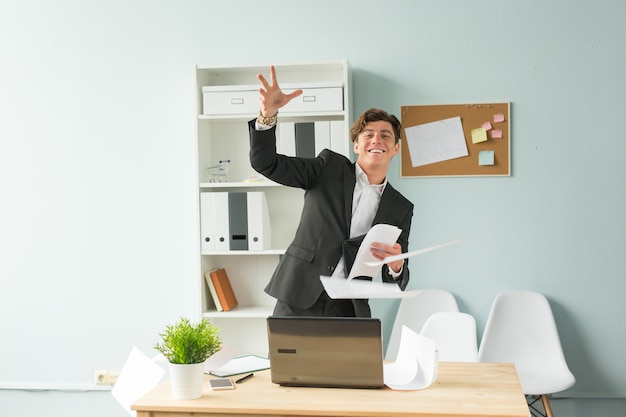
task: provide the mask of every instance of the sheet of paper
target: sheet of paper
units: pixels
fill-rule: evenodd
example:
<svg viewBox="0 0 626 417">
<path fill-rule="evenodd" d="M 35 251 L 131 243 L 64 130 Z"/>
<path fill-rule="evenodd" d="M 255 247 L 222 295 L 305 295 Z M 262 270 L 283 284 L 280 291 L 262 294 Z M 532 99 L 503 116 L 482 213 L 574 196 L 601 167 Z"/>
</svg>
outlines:
<svg viewBox="0 0 626 417">
<path fill-rule="evenodd" d="M 461 118 L 457 116 L 452 118 L 446 119 L 405 128 L 405 132 L 407 139 L 412 166 L 416 167 L 461 157 L 468 156 L 468 151 L 462 125 Z"/>
<path fill-rule="evenodd" d="M 386 263 L 395 261 L 397 260 L 404 259 L 425 253 L 447 246 L 460 242 L 462 240 L 456 240 L 447 243 L 436 245 L 429 247 L 396 255 L 384 258 L 383 260 L 378 260 L 367 262 L 368 266 L 376 267 L 377 266 L 379 267 Z"/>
<path fill-rule="evenodd" d="M 155 363 L 155 360 L 149 358 L 136 347 L 133 347 L 111 392 L 113 396 L 131 416 L 135 416 L 136 412 L 130 408 L 134 402 L 145 395 L 155 387 L 161 380 L 166 371 L 161 367 Z"/>
<path fill-rule="evenodd" d="M 402 291 L 398 285 L 394 283 L 380 282 L 374 282 L 366 280 L 362 280 L 356 279 L 352 280 L 348 280 L 338 277 L 333 277 L 319 276 L 322 284 L 329 297 L 333 299 L 376 299 L 399 298 L 409 298 L 419 294 L 422 290 Z"/>
<path fill-rule="evenodd" d="M 239 357 L 233 359 L 224 365 L 216 369 L 208 370 L 208 373 L 220 377 L 224 377 L 262 370 L 270 368 L 270 364 L 269 359 L 254 355 L 247 355 Z"/>
<path fill-rule="evenodd" d="M 222 345 L 222 348 L 217 352 L 210 356 L 205 362 L 205 373 L 210 373 L 211 370 L 220 368 L 230 362 L 232 359 L 241 355 L 240 351 L 234 347 L 229 345 Z"/>
<path fill-rule="evenodd" d="M 367 263 L 377 261 L 370 249 L 372 243 L 377 242 L 383 243 L 389 245 L 395 244 L 402 231 L 398 227 L 386 224 L 375 224 L 368 232 L 362 242 L 357 253 L 355 260 L 348 277 L 348 281 L 358 276 L 373 277 L 377 275 L 382 265 L 371 265 Z"/>
<path fill-rule="evenodd" d="M 399 350 L 395 362 L 384 365 L 384 381 L 386 385 L 395 390 L 417 390 L 427 388 L 436 380 L 438 363 L 434 340 L 422 336 L 403 325 L 402 329 Z"/>
</svg>

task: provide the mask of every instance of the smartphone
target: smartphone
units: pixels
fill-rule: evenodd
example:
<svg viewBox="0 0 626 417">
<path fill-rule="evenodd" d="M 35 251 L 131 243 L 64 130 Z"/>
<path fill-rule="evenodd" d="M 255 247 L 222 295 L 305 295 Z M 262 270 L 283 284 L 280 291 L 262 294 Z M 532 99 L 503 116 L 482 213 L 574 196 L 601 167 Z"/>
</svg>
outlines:
<svg viewBox="0 0 626 417">
<path fill-rule="evenodd" d="M 235 386 L 233 382 L 230 378 L 209 378 L 208 381 L 209 385 L 212 390 L 222 390 L 233 389 L 236 387 Z"/>
</svg>

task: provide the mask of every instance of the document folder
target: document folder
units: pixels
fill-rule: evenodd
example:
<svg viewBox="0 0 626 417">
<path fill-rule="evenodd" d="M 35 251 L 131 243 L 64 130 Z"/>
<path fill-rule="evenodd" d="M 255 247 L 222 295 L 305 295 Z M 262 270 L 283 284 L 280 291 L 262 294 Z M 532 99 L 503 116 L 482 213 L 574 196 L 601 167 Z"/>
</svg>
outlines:
<svg viewBox="0 0 626 417">
<path fill-rule="evenodd" d="M 248 233 L 248 246 L 249 250 L 266 250 L 271 248 L 271 227 L 269 213 L 266 200 L 265 193 L 261 192 L 247 192 L 247 199 Z"/>
<path fill-rule="evenodd" d="M 229 244 L 230 250 L 248 250 L 248 226 L 247 203 L 247 193 L 241 192 L 230 192 L 228 195 L 228 212 L 229 216 L 228 220 L 229 228 Z"/>
</svg>

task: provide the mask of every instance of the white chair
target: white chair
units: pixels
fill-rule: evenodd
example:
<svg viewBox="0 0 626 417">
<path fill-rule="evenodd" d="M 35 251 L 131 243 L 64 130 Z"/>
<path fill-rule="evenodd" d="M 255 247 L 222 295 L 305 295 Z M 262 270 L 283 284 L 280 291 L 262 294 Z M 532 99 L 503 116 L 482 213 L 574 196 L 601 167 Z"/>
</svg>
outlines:
<svg viewBox="0 0 626 417">
<path fill-rule="evenodd" d="M 385 356 L 386 360 L 395 361 L 398 352 L 402 326 L 405 325 L 416 333 L 420 333 L 425 322 L 432 314 L 439 312 L 459 312 L 458 306 L 454 295 L 448 291 L 436 289 L 427 289 L 421 291 L 418 295 L 408 298 L 403 298 L 399 306 L 391 333 Z"/>
<path fill-rule="evenodd" d="M 564 390 L 574 385 L 575 378 L 569 369 L 564 356 L 552 310 L 546 297 L 539 293 L 527 291 L 507 291 L 497 295 L 491 307 L 479 349 L 479 360 L 485 362 L 503 362 L 514 363 L 519 377 L 522 389 L 532 410 L 539 412 L 533 405 L 540 398 L 546 415 L 552 417 L 552 412 L 549 400 L 550 395 Z"/>
<path fill-rule="evenodd" d="M 478 348 L 476 332 L 476 323 L 474 317 L 470 314 L 459 312 L 438 312 L 430 316 L 425 322 L 421 332 L 422 336 L 435 340 L 435 345 L 438 352 L 439 361 L 450 362 L 478 362 Z"/>
</svg>

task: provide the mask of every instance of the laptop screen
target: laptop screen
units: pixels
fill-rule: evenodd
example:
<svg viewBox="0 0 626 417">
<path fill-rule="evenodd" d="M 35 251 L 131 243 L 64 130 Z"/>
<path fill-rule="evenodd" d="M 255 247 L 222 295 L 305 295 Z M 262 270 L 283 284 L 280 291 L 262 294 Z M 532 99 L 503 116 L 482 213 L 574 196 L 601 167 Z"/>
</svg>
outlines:
<svg viewBox="0 0 626 417">
<path fill-rule="evenodd" d="M 272 382 L 282 385 L 295 386 L 342 387 L 359 388 L 375 388 L 384 386 L 383 377 L 383 361 L 381 323 L 379 319 L 371 318 L 287 317 L 272 316 L 267 318 L 270 365 Z"/>
</svg>

